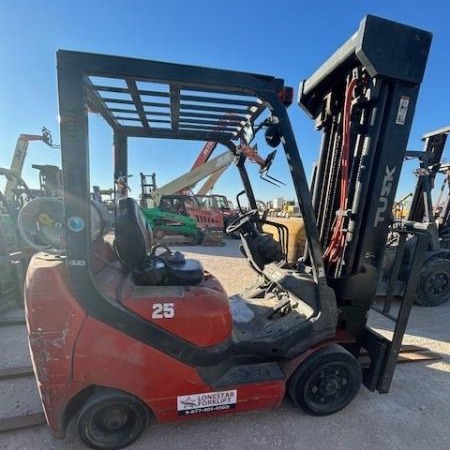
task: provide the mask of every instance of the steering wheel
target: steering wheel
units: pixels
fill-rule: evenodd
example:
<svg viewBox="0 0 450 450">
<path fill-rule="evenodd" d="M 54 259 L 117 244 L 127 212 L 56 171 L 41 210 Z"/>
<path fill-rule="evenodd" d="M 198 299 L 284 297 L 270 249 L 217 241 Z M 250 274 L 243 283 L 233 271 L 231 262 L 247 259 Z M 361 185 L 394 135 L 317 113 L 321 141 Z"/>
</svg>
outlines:
<svg viewBox="0 0 450 450">
<path fill-rule="evenodd" d="M 226 228 L 226 233 L 229 234 L 233 233 L 243 228 L 245 225 L 253 220 L 254 216 L 258 214 L 258 210 L 256 209 L 252 209 L 243 214 L 238 216 L 229 223 Z"/>
</svg>

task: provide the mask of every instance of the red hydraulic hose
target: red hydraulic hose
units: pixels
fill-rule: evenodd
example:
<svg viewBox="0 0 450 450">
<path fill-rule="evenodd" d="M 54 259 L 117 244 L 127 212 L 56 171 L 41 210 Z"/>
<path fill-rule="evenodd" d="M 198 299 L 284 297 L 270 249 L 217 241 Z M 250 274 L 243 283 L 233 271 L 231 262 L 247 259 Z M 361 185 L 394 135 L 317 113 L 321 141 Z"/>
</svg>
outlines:
<svg viewBox="0 0 450 450">
<path fill-rule="evenodd" d="M 350 124 L 352 105 L 352 100 L 354 96 L 354 91 L 359 79 L 353 78 L 347 85 L 345 94 L 344 107 L 342 149 L 340 190 L 339 215 L 335 218 L 332 237 L 328 246 L 324 254 L 324 258 L 327 263 L 336 264 L 342 252 L 345 241 L 345 234 L 343 230 L 344 222 L 344 212 L 347 208 L 349 177 L 350 153 Z"/>
</svg>

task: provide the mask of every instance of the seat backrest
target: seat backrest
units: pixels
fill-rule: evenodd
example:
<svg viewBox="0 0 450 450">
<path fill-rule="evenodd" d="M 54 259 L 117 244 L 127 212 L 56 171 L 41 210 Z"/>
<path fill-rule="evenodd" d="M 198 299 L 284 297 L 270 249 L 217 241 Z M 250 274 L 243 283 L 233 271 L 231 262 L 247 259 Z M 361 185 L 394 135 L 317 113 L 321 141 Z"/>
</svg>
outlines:
<svg viewBox="0 0 450 450">
<path fill-rule="evenodd" d="M 119 210 L 115 222 L 115 247 L 121 263 L 124 269 L 128 272 L 142 268 L 145 260 L 151 250 L 153 242 L 151 229 L 144 217 L 136 201 L 131 198 L 124 198 L 119 201 Z"/>
</svg>

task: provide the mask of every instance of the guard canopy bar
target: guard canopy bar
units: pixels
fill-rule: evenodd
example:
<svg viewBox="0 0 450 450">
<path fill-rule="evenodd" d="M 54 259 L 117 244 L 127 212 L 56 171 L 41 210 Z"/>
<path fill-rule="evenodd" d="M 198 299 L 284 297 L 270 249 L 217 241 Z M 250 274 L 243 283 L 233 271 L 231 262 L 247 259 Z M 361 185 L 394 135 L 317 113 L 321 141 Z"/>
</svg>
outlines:
<svg viewBox="0 0 450 450">
<path fill-rule="evenodd" d="M 135 75 L 132 64 L 128 73 L 103 73 L 98 68 L 86 78 L 87 97 L 89 108 L 92 112 L 101 114 L 114 130 L 127 136 L 198 140 L 219 142 L 238 139 L 245 123 L 254 121 L 267 106 L 250 90 L 240 86 L 225 81 L 224 77 L 232 77 L 233 72 L 167 63 L 130 59 L 146 66 L 146 76 Z M 280 92 L 283 87 L 283 81 L 269 76 L 235 73 L 239 78 L 246 77 L 260 81 L 260 87 L 269 85 Z M 216 87 L 209 87 L 203 83 L 205 78 L 197 76 L 207 69 L 216 80 Z M 74 58 L 78 57 L 87 62 L 99 55 L 93 55 L 62 51 L 61 56 L 67 54 Z M 115 57 L 100 55 L 106 66 Z"/>
<path fill-rule="evenodd" d="M 130 58 L 58 50 L 58 88 L 61 136 L 67 262 L 74 293 L 90 315 L 121 330 L 137 339 L 146 342 L 183 361 L 197 365 L 212 364 L 223 357 L 229 342 L 208 348 L 200 348 L 166 332 L 123 307 L 119 302 L 114 302 L 97 289 L 90 270 L 91 243 L 90 238 L 90 219 L 89 138 L 88 111 L 101 115 L 113 130 L 114 162 L 114 180 L 124 179 L 128 175 L 127 158 L 127 137 L 146 137 L 220 142 L 232 152 L 238 154 L 240 144 L 248 144 L 249 136 L 274 119 L 281 136 L 298 200 L 303 215 L 306 235 L 308 239 L 314 277 L 320 284 L 325 284 L 322 254 L 305 172 L 286 110 L 290 90 L 284 86 L 283 80 L 269 76 Z M 251 206 L 257 207 L 244 163 L 246 156 L 241 153 L 238 159 L 237 166 Z M 258 117 L 260 121 L 249 134 L 251 127 Z"/>
</svg>

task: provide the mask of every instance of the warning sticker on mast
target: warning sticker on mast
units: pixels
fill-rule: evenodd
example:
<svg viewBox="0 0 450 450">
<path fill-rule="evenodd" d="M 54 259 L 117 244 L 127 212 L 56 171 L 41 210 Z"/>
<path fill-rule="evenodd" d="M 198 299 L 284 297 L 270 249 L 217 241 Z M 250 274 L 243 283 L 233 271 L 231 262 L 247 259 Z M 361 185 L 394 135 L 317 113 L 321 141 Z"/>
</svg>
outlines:
<svg viewBox="0 0 450 450">
<path fill-rule="evenodd" d="M 178 415 L 188 415 L 200 413 L 205 413 L 215 411 L 223 411 L 235 408 L 237 401 L 237 390 L 228 390 L 230 391 L 212 392 L 180 396 L 177 397 L 177 407 Z"/>
</svg>

